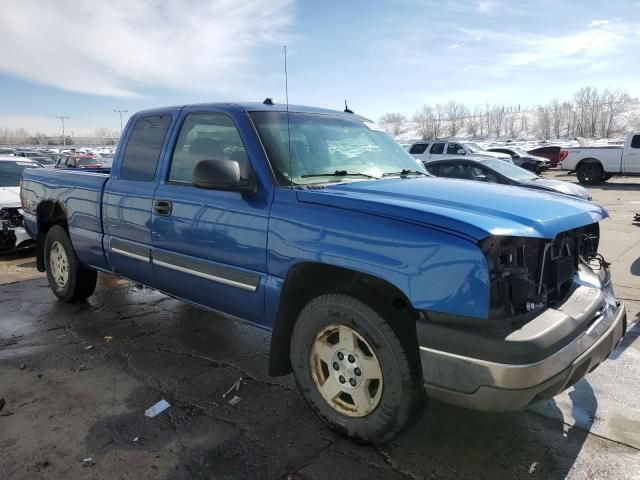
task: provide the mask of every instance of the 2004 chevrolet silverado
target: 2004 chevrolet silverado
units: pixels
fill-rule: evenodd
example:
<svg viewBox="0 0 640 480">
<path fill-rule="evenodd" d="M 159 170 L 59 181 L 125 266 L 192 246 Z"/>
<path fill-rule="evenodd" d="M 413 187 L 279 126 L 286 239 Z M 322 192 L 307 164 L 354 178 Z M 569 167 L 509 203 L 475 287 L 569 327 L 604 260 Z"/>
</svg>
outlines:
<svg viewBox="0 0 640 480">
<path fill-rule="evenodd" d="M 25 223 L 37 243 L 39 269 L 46 272 L 51 289 L 63 302 L 83 301 L 94 292 L 97 271 L 119 275 L 198 305 L 269 328 L 272 333 L 269 371 L 273 376 L 293 372 L 299 387 L 317 416 L 333 428 L 359 440 L 381 442 L 389 439 L 420 412 L 427 397 L 481 410 L 519 410 L 540 399 L 550 398 L 574 383 L 608 357 L 626 331 L 625 306 L 615 298 L 606 262 L 598 255 L 599 223 L 608 213 L 597 204 L 565 196 L 510 187 L 430 177 L 397 143 L 367 120 L 354 114 L 304 107 L 285 107 L 266 100 L 263 104 L 201 104 L 137 112 L 128 123 L 109 173 L 38 169 L 24 171 L 21 192 Z"/>
</svg>

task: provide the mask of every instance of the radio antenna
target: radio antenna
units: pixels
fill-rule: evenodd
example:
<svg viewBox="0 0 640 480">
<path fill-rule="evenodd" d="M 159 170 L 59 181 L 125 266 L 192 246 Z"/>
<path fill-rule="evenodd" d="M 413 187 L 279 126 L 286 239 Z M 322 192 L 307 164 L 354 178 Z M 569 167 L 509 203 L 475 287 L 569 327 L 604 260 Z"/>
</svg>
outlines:
<svg viewBox="0 0 640 480">
<path fill-rule="evenodd" d="M 293 178 L 291 150 L 291 138 L 290 125 L 289 108 L 288 85 L 287 57 L 287 46 L 285 45 L 283 46 L 284 60 L 285 88 L 286 106 L 287 127 L 288 141 L 289 170 L 289 179 L 291 183 L 291 187 L 293 190 Z"/>
</svg>

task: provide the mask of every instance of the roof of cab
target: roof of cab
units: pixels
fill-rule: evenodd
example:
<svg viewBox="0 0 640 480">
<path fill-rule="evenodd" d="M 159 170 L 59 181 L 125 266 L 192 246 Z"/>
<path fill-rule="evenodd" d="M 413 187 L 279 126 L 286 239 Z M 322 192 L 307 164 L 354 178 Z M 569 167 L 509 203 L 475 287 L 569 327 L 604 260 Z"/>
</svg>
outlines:
<svg viewBox="0 0 640 480">
<path fill-rule="evenodd" d="M 138 112 L 136 115 L 157 113 L 171 109 L 191 108 L 195 107 L 210 108 L 214 108 L 235 109 L 246 112 L 261 111 L 266 111 L 287 112 L 287 105 L 283 103 L 266 104 L 262 102 L 219 102 L 215 103 L 206 103 L 181 105 L 150 109 Z M 358 118 L 367 122 L 367 119 L 356 114 L 335 110 L 307 106 L 295 105 L 288 105 L 288 111 L 292 113 L 312 113 L 338 115 L 353 118 Z"/>
</svg>

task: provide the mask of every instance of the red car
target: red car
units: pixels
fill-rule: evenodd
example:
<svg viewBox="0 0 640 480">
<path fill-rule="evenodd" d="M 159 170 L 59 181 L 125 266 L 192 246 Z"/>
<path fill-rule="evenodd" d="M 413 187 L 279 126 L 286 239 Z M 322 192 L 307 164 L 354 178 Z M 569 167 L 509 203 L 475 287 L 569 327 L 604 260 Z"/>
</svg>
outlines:
<svg viewBox="0 0 640 480">
<path fill-rule="evenodd" d="M 561 148 L 560 146 L 545 146 L 529 150 L 527 153 L 537 156 L 543 157 L 549 159 L 551 164 L 551 168 L 555 168 L 562 159 Z M 567 152 L 563 152 L 565 157 Z"/>
<path fill-rule="evenodd" d="M 94 157 L 90 155 L 69 155 L 61 157 L 58 159 L 55 165 L 55 168 L 101 168 L 103 165 L 101 159 Z"/>
</svg>

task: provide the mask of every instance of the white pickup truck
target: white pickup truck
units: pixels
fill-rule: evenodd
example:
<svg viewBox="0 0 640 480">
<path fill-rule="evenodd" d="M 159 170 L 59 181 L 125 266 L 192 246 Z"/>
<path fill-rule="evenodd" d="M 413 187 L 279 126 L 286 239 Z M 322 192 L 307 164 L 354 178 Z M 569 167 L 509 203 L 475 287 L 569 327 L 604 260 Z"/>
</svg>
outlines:
<svg viewBox="0 0 640 480">
<path fill-rule="evenodd" d="M 585 147 L 563 148 L 560 153 L 560 164 L 562 169 L 576 172 L 579 182 L 583 184 L 595 184 L 603 182 L 616 175 L 635 176 L 640 176 L 640 133 L 635 132 L 628 135 L 623 146 L 603 147 Z"/>
</svg>

